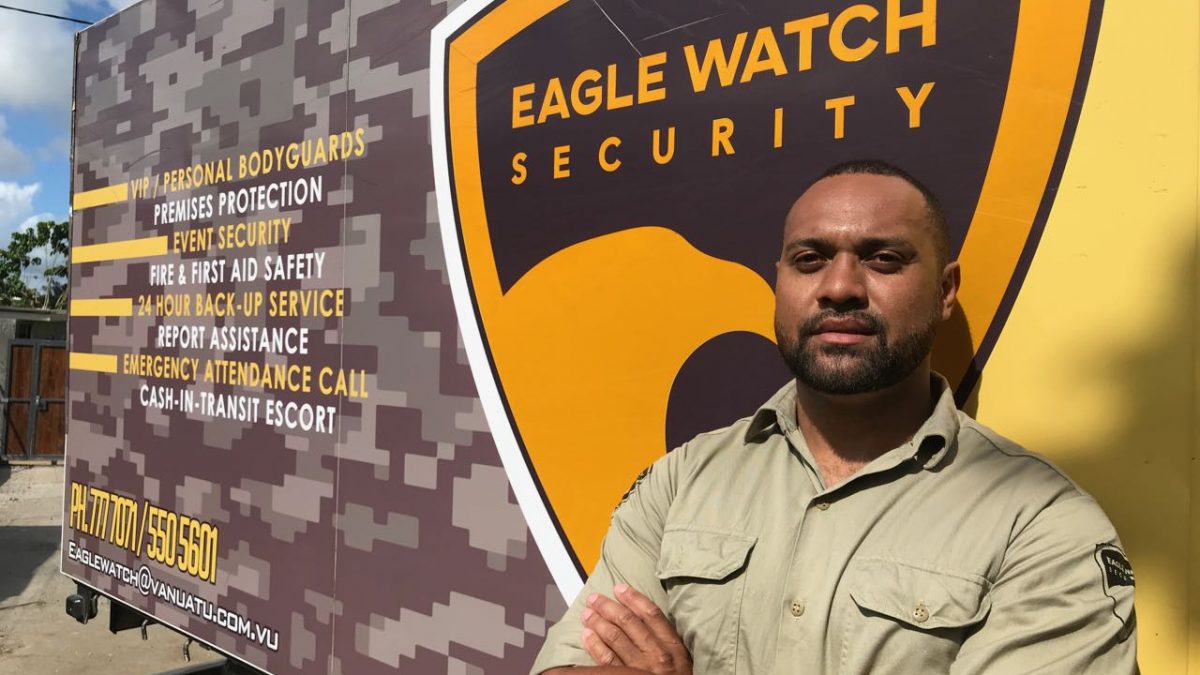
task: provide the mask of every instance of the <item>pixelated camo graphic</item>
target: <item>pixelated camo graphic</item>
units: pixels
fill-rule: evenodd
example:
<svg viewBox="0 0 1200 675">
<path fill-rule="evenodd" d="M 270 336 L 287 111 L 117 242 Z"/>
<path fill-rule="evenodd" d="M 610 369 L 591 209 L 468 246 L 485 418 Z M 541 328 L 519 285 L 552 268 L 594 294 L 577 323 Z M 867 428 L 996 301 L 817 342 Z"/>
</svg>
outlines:
<svg viewBox="0 0 1200 675">
<path fill-rule="evenodd" d="M 292 218 L 289 241 L 260 246 L 256 255 L 324 252 L 321 278 L 200 284 L 189 292 L 345 287 L 346 317 L 237 319 L 239 325 L 298 325 L 311 329 L 308 356 L 260 355 L 265 363 L 295 360 L 366 372 L 368 398 L 288 394 L 289 400 L 337 406 L 336 434 L 304 432 L 145 407 L 137 399 L 141 376 L 70 371 L 67 478 L 214 523 L 221 531 L 215 584 L 156 564 L 147 565 L 157 579 L 279 631 L 277 649 L 246 639 L 64 556 L 65 572 L 272 673 L 517 673 L 527 671 L 549 625 L 565 609 L 513 497 L 485 420 L 461 345 L 439 237 L 429 145 L 429 31 L 453 7 L 437 0 L 238 0 L 147 0 L 82 32 L 77 48 L 74 193 L 265 148 L 363 127 L 367 152 L 357 159 L 170 194 L 171 199 L 307 176 L 322 178 L 322 202 L 257 216 Z M 70 348 L 76 352 L 197 355 L 196 350 L 154 347 L 155 326 L 174 323 L 220 326 L 234 319 L 134 317 L 71 317 Z M 74 211 L 72 221 L 73 246 L 142 238 L 237 218 L 155 226 L 153 208 L 161 196 Z M 163 291 L 150 285 L 147 258 L 74 264 L 72 298 L 130 297 Z M 135 570 L 147 562 L 127 550 L 68 529 L 63 539 Z M 168 254 L 157 262 L 245 257 L 245 249 Z M 197 383 L 196 392 L 237 393 L 237 387 Z"/>
</svg>

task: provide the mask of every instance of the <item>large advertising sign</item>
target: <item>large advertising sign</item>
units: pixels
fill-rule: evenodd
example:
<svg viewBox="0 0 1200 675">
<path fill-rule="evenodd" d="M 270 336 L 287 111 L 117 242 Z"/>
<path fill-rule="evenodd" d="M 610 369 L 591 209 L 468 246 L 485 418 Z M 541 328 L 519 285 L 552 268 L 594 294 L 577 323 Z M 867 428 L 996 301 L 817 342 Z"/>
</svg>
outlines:
<svg viewBox="0 0 1200 675">
<path fill-rule="evenodd" d="M 546 626 L 565 606 L 511 496 L 461 346 L 439 232 L 429 145 L 429 31 L 448 10 L 445 4 L 282 0 L 232 3 L 142 2 L 79 34 L 76 77 L 67 497 L 62 562 L 65 573 L 270 673 L 444 672 L 449 661 L 493 672 L 516 672 L 533 660 Z"/>
<path fill-rule="evenodd" d="M 665 4 L 645 13 L 637 3 L 517 0 L 469 6 L 440 28 L 442 66 L 444 143 L 443 227 L 450 231 L 465 274 L 457 296 L 464 322 L 478 322 L 474 369 L 497 393 L 489 417 L 513 473 L 527 469 L 539 490 L 522 501 L 527 513 L 544 511 L 556 527 L 537 539 L 550 560 L 568 558 L 580 576 L 595 563 L 614 495 L 665 449 L 752 412 L 788 378 L 772 341 L 773 280 L 784 216 L 803 188 L 836 162 L 867 158 L 886 159 L 918 175 L 942 198 L 965 275 L 960 315 L 940 337 L 938 367 L 967 399 L 1014 299 L 1052 202 L 1087 78 L 1100 8 L 1087 0 L 1057 3 L 888 2 L 801 4 L 763 1 L 732 10 L 719 1 Z"/>
<path fill-rule="evenodd" d="M 983 397 L 982 375 L 1017 304 L 1040 241 L 1049 235 L 1108 9 L 1098 0 L 997 2 L 917 0 L 819 1 L 469 0 L 465 3 L 331 0 L 219 3 L 145 0 L 79 34 L 75 86 L 68 433 L 62 564 L 64 573 L 269 673 L 527 672 L 541 643 L 595 564 L 612 509 L 642 469 L 690 437 L 748 415 L 789 377 L 774 344 L 772 286 L 784 215 L 805 186 L 836 162 L 872 158 L 893 162 L 921 178 L 943 201 L 963 273 L 960 311 L 938 336 L 934 361 L 972 411 Z"/>
</svg>

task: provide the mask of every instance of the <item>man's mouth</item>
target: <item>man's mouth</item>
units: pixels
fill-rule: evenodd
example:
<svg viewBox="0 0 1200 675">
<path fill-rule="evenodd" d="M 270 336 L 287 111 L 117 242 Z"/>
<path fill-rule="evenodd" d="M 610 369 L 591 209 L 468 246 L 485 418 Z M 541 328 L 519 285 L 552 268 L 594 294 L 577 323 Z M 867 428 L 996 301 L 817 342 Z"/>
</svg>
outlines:
<svg viewBox="0 0 1200 675">
<path fill-rule="evenodd" d="M 871 338 L 875 333 L 874 327 L 866 322 L 851 318 L 831 318 L 820 321 L 812 334 L 815 339 L 826 344 L 843 345 L 852 345 L 864 342 Z"/>
</svg>

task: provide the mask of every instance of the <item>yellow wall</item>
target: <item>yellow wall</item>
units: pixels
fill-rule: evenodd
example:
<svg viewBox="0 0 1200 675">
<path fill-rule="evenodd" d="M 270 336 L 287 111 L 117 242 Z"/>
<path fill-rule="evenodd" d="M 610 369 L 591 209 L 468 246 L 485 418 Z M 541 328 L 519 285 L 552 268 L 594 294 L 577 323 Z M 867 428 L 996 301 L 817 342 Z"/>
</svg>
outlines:
<svg viewBox="0 0 1200 675">
<path fill-rule="evenodd" d="M 1200 515 L 1200 454 L 1197 422 L 1198 340 L 1197 198 L 1200 193 L 1200 176 L 1197 171 L 1200 73 L 1200 3 L 1190 0 L 1147 3 L 1136 0 L 1109 0 L 1105 5 L 1093 71 L 1072 149 L 1047 228 L 1009 321 L 986 368 L 978 394 L 978 419 L 1056 461 L 1103 505 L 1116 524 L 1136 570 L 1140 662 L 1144 674 L 1200 673 L 1200 568 Z"/>
</svg>

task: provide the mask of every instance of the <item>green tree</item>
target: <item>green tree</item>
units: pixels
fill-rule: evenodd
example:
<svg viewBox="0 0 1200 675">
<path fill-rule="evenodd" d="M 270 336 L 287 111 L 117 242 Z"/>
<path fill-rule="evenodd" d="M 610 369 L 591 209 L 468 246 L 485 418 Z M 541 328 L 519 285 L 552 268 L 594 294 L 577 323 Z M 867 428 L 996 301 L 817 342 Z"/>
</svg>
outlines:
<svg viewBox="0 0 1200 675">
<path fill-rule="evenodd" d="M 58 309 L 65 309 L 68 297 L 68 272 L 69 228 L 67 222 L 41 221 L 31 228 L 14 232 L 8 246 L 0 251 L 0 304 L 13 306 Z"/>
</svg>

